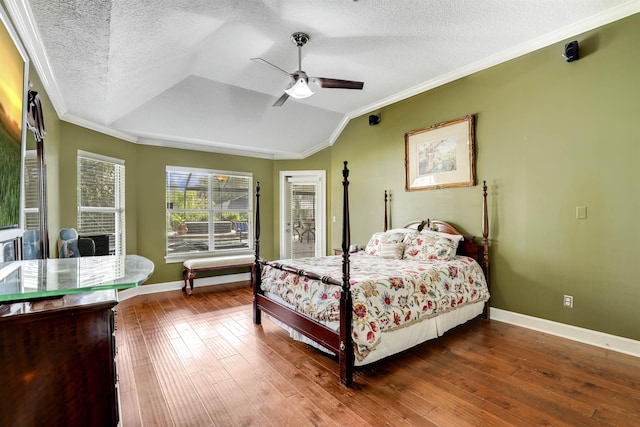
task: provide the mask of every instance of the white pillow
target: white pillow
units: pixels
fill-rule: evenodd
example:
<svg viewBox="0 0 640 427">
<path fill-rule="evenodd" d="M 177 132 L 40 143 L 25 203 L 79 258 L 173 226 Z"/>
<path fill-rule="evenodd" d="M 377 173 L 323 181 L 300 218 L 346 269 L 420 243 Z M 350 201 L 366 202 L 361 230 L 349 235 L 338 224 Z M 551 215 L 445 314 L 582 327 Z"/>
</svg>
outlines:
<svg viewBox="0 0 640 427">
<path fill-rule="evenodd" d="M 449 239 L 458 242 L 458 243 L 463 240 L 463 236 L 462 235 L 452 234 L 442 232 L 434 231 L 436 230 L 431 230 L 423 229 L 420 233 L 426 234 L 430 234 L 430 233 L 438 235 Z"/>
<path fill-rule="evenodd" d="M 404 246 L 403 243 L 381 243 L 380 248 L 378 255 L 384 258 L 391 259 L 402 259 L 404 250 Z"/>
<path fill-rule="evenodd" d="M 365 248 L 365 253 L 372 255 L 380 255 L 381 247 L 382 244 L 393 243 L 402 243 L 402 242 L 406 233 L 391 231 L 385 232 L 377 232 L 373 234 Z"/>
<path fill-rule="evenodd" d="M 416 229 L 406 228 L 397 228 L 395 229 L 387 230 L 386 233 L 399 233 L 404 234 L 409 233 L 416 232 Z"/>
</svg>

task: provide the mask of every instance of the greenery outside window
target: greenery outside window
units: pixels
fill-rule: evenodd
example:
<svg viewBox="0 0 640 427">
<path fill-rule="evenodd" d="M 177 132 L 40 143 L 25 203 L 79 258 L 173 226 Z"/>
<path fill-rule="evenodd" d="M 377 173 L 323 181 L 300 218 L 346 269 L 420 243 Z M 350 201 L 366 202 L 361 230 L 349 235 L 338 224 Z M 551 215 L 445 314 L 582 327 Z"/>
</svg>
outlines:
<svg viewBox="0 0 640 427">
<path fill-rule="evenodd" d="M 187 257 L 252 251 L 252 174 L 248 173 L 166 166 L 166 250 L 167 260 L 181 260 Z"/>
<path fill-rule="evenodd" d="M 78 233 L 82 236 L 107 236 L 109 240 L 109 255 L 122 255 L 126 254 L 125 245 L 125 168 L 123 160 L 108 157 L 82 151 L 78 151 L 78 203 Z"/>
</svg>

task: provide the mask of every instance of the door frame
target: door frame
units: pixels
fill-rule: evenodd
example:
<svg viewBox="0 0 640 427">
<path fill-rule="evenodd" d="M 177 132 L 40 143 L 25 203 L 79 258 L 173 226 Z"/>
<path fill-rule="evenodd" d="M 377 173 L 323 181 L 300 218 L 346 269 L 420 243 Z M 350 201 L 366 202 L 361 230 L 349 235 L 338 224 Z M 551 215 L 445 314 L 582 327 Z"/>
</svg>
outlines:
<svg viewBox="0 0 640 427">
<path fill-rule="evenodd" d="M 287 235 L 286 231 L 287 227 L 286 219 L 288 210 L 286 193 L 287 189 L 287 177 L 301 177 L 308 176 L 317 179 L 319 191 L 315 198 L 316 202 L 316 229 L 315 233 L 316 241 L 316 256 L 322 256 L 326 255 L 326 170 L 297 170 L 295 171 L 280 171 L 279 180 L 280 203 L 279 212 L 279 224 L 280 258 L 286 258 L 285 248 L 287 248 Z"/>
</svg>

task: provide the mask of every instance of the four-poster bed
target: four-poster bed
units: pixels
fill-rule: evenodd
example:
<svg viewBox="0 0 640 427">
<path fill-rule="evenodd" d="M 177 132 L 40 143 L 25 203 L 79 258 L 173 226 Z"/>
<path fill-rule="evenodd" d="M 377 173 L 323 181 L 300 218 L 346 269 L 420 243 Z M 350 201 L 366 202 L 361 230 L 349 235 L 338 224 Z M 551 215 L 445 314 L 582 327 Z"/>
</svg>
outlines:
<svg viewBox="0 0 640 427">
<path fill-rule="evenodd" d="M 487 319 L 489 314 L 488 293 L 489 264 L 486 183 L 483 188 L 483 244 L 475 244 L 473 236 L 464 236 L 450 224 L 442 221 L 414 221 L 401 229 L 387 230 L 387 197 L 385 193 L 385 217 L 384 232 L 375 233 L 364 252 L 350 254 L 350 229 L 348 187 L 349 171 L 345 160 L 343 172 L 343 206 L 342 255 L 269 262 L 260 258 L 260 185 L 256 188 L 255 261 L 253 314 L 254 324 L 260 324 L 262 312 L 269 314 L 275 322 L 290 332 L 291 336 L 339 357 L 340 382 L 348 386 L 352 384 L 354 367 L 371 363 L 441 335 L 448 330 L 481 314 Z"/>
</svg>

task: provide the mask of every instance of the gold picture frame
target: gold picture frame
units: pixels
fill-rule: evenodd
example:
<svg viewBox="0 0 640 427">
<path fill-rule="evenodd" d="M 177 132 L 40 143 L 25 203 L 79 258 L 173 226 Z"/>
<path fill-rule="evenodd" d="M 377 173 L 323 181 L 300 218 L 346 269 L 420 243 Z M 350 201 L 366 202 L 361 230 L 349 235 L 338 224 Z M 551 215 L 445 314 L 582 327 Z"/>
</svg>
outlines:
<svg viewBox="0 0 640 427">
<path fill-rule="evenodd" d="M 25 119 L 26 121 L 29 59 L 26 52 L 3 6 L 0 6 L 0 69 L 0 198 L 1 202 L 0 211 L 0 241 L 6 241 L 22 236 L 23 214 L 22 187 L 22 174 L 26 135 Z"/>
<path fill-rule="evenodd" d="M 468 115 L 461 118 L 436 124 L 426 128 L 405 133 L 405 149 L 406 191 L 427 190 L 471 186 L 475 185 L 475 150 L 474 115 Z"/>
</svg>

